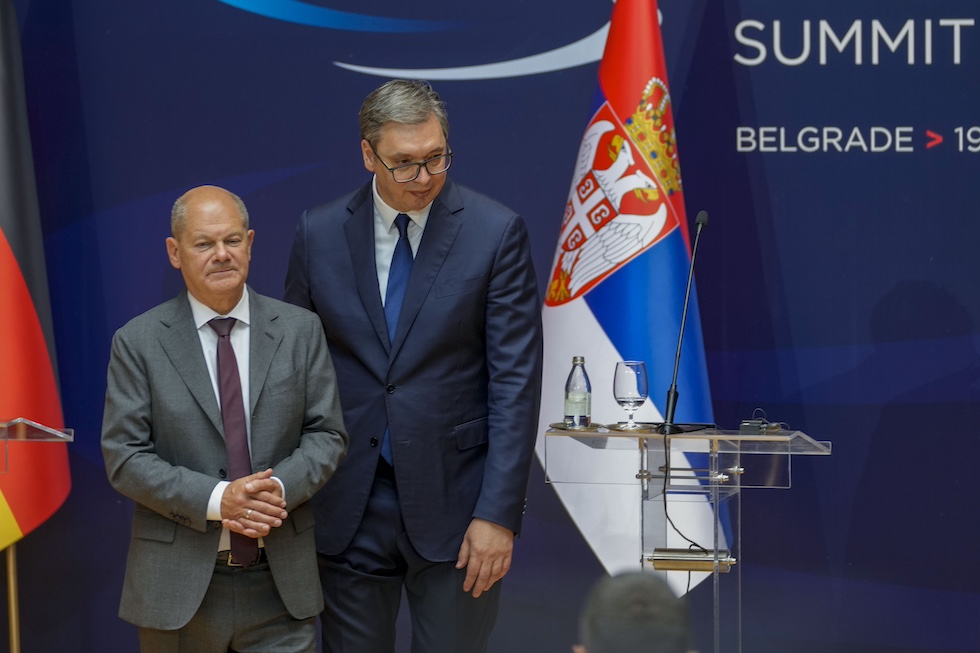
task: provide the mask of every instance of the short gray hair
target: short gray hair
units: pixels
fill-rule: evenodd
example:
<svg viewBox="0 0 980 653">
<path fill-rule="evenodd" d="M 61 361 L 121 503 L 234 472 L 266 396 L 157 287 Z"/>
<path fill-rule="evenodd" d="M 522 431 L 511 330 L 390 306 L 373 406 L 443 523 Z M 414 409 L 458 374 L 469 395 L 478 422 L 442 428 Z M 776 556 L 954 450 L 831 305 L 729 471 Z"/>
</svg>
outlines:
<svg viewBox="0 0 980 653">
<path fill-rule="evenodd" d="M 171 232 L 173 237 L 178 238 L 185 226 L 188 207 L 187 197 L 188 193 L 186 193 L 177 199 L 172 208 L 171 215 Z M 247 209 L 242 199 L 235 194 L 225 189 L 222 189 L 228 194 L 235 204 L 241 216 L 243 227 L 246 231 L 249 229 L 249 217 Z"/>
<path fill-rule="evenodd" d="M 611 577 L 606 577 L 597 582 L 591 592 L 580 618 L 580 642 L 589 653 L 633 653 L 641 650 L 647 653 L 686 653 L 688 637 L 688 615 L 686 602 L 676 597 L 665 581 L 651 572 L 630 572 Z"/>
<path fill-rule="evenodd" d="M 384 126 L 392 122 L 410 125 L 424 123 L 434 114 L 438 120 L 444 136 L 448 143 L 449 124 L 444 102 L 426 81 L 399 80 L 391 80 L 370 93 L 363 103 L 359 112 L 360 135 L 373 147 L 377 144 Z"/>
</svg>

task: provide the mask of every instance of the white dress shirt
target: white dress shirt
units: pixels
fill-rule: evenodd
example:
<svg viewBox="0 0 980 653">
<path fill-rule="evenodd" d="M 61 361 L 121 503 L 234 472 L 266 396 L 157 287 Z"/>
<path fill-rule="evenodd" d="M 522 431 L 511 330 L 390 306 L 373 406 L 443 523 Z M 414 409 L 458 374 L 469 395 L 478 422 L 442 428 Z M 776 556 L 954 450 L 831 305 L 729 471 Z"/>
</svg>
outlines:
<svg viewBox="0 0 980 653">
<path fill-rule="evenodd" d="M 385 302 L 391 259 L 400 236 L 394 224 L 395 219 L 400 212 L 386 204 L 378 192 L 376 178 L 372 182 L 374 201 L 374 226 L 376 263 L 382 306 Z M 414 257 L 418 250 L 432 205 L 431 203 L 419 211 L 408 212 L 409 220 L 407 232 Z"/>
<path fill-rule="evenodd" d="M 230 334 L 230 338 L 239 372 L 247 433 L 251 451 L 250 399 L 249 370 L 250 322 L 249 297 L 248 289 L 245 287 L 241 300 L 227 315 L 221 315 L 205 305 L 188 293 L 192 314 L 199 337 L 212 386 L 219 408 L 221 404 L 219 382 L 217 371 L 217 355 L 218 335 L 208 324 L 212 319 L 231 317 L 237 320 Z M 216 521 L 221 521 L 221 501 L 224 491 L 231 481 L 218 481 L 209 498 L 206 519 Z M 230 546 L 229 530 L 225 528 L 221 534 L 218 551 L 228 550 Z M 275 480 L 282 486 L 281 480 L 277 478 Z M 258 545 L 263 546 L 261 537 Z M 286 491 L 283 486 L 283 497 Z"/>
</svg>

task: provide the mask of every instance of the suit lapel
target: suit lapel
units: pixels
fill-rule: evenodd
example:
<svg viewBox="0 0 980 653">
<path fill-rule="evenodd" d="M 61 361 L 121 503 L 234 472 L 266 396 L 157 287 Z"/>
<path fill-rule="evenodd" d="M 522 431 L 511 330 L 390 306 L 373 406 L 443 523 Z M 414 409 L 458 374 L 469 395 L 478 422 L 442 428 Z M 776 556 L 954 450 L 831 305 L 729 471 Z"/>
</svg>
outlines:
<svg viewBox="0 0 980 653">
<path fill-rule="evenodd" d="M 443 190 L 433 203 L 413 266 L 401 311 L 390 358 L 393 359 L 418 315 L 422 305 L 430 292 L 440 269 L 447 258 L 461 226 L 459 212 L 463 207 L 459 193 L 451 181 L 447 180 Z"/>
<path fill-rule="evenodd" d="M 344 223 L 344 229 L 352 264 L 358 294 L 379 339 L 388 352 L 389 348 L 387 328 L 380 292 L 375 252 L 373 204 L 372 188 L 370 182 L 352 199 L 347 208 L 353 215 Z"/>
<path fill-rule="evenodd" d="M 279 315 L 264 298 L 249 288 L 250 334 L 249 343 L 249 392 L 250 414 L 254 412 L 258 400 L 266 383 L 273 358 L 283 338 L 283 333 L 278 324 Z"/>
<path fill-rule="evenodd" d="M 208 372 L 200 341 L 185 292 L 170 302 L 173 308 L 171 315 L 161 319 L 162 331 L 160 338 L 161 346 L 188 389 L 219 433 L 223 433 L 223 429 L 220 410 Z"/>
</svg>

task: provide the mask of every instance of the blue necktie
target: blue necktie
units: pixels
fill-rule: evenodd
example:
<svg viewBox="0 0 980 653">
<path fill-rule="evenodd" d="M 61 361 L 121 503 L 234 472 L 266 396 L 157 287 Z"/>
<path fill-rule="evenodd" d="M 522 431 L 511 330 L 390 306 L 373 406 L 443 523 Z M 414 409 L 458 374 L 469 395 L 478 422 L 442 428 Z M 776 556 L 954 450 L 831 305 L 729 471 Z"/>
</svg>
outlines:
<svg viewBox="0 0 980 653">
<path fill-rule="evenodd" d="M 409 216 L 400 213 L 395 220 L 395 225 L 399 233 L 399 238 L 393 253 L 389 270 L 384 310 L 387 324 L 390 344 L 394 343 L 396 329 L 413 263 L 413 255 L 407 232 Z M 387 426 L 383 438 L 381 455 L 388 463 L 392 465 L 390 430 Z"/>
</svg>

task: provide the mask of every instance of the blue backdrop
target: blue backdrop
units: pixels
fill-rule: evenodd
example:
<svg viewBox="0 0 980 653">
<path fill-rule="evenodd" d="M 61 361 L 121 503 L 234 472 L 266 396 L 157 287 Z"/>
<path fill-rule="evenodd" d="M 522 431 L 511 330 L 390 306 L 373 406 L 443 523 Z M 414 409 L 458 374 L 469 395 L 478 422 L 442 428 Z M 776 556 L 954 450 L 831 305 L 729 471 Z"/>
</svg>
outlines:
<svg viewBox="0 0 980 653">
<path fill-rule="evenodd" d="M 980 541 L 972 471 L 980 449 L 980 360 L 977 343 L 980 212 L 980 32 L 974 0 L 827 0 L 818 4 L 775 0 L 662 0 L 663 29 L 688 214 L 711 213 L 698 256 L 698 294 L 715 418 L 729 428 L 761 406 L 769 417 L 834 443 L 833 457 L 796 460 L 793 489 L 746 492 L 742 510 L 745 650 L 756 652 L 980 651 Z M 189 187 L 213 182 L 239 193 L 250 208 L 256 239 L 250 283 L 260 292 L 281 297 L 289 245 L 299 212 L 365 182 L 355 120 L 360 101 L 382 78 L 336 64 L 409 70 L 478 67 L 429 77 L 449 104 L 455 178 L 505 202 L 527 218 L 542 289 L 552 258 L 576 152 L 589 116 L 600 51 L 587 39 L 607 23 L 612 5 L 604 0 L 459 2 L 320 0 L 17 0 L 66 423 L 77 429 L 71 452 L 73 491 L 64 508 L 19 546 L 24 651 L 135 651 L 135 629 L 116 618 L 132 505 L 114 493 L 105 478 L 98 441 L 111 334 L 129 318 L 175 294 L 183 283 L 164 255 L 171 202 Z M 492 651 L 569 651 L 582 598 L 602 570 L 535 466 L 527 519 L 505 590 Z M 546 53 L 584 39 L 587 43 L 534 74 L 485 78 L 478 66 Z M 709 634 L 709 587 L 692 592 L 696 630 Z M 528 72 L 520 61 L 502 69 Z"/>
</svg>

